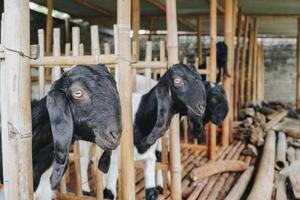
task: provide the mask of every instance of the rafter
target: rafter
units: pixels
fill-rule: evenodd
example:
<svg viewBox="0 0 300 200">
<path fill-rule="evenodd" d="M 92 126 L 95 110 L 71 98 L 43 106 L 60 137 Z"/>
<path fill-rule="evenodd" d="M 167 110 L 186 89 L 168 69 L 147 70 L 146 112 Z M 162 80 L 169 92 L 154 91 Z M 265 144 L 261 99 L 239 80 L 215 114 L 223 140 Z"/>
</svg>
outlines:
<svg viewBox="0 0 300 200">
<path fill-rule="evenodd" d="M 73 0 L 73 1 L 82 6 L 98 12 L 107 16 L 111 17 L 114 15 L 109 11 L 96 4 L 88 2 L 89 1 L 83 0 Z"/>
<path fill-rule="evenodd" d="M 177 16 L 177 20 L 182 24 L 189 28 L 190 29 L 194 31 L 196 30 L 195 26 L 184 17 L 180 16 Z M 146 2 L 148 2 L 150 4 L 154 6 L 160 10 L 166 13 L 166 6 L 162 4 L 155 0 L 146 0 Z"/>
</svg>

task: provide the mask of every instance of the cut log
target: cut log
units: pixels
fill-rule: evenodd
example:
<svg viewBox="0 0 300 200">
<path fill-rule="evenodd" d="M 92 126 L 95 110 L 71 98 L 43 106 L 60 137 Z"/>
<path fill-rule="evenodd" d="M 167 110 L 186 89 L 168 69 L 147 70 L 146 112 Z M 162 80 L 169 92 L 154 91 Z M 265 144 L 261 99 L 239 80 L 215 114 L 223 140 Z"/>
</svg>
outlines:
<svg viewBox="0 0 300 200">
<path fill-rule="evenodd" d="M 285 110 L 281 112 L 280 112 L 273 116 L 271 120 L 266 124 L 265 123 L 264 130 L 266 132 L 272 129 L 285 117 L 286 117 L 288 112 Z"/>
<path fill-rule="evenodd" d="M 241 198 L 244 193 L 251 178 L 254 171 L 254 166 L 251 166 L 244 172 L 243 173 L 235 184 L 233 188 L 231 189 L 230 193 L 226 196 L 225 200 L 237 200 L 241 199 Z"/>
<path fill-rule="evenodd" d="M 242 151 L 242 155 L 256 157 L 258 154 L 257 149 L 254 145 L 250 144 L 248 144 L 246 148 Z"/>
<path fill-rule="evenodd" d="M 286 176 L 285 176 L 281 174 L 277 174 L 279 175 L 275 177 L 275 181 L 276 193 L 276 200 L 287 200 L 286 188 L 285 184 L 286 180 Z"/>
<path fill-rule="evenodd" d="M 239 161 L 228 160 L 224 161 L 217 161 L 209 163 L 204 166 L 197 168 L 193 169 L 190 176 L 191 176 L 192 180 L 194 180 L 195 181 L 200 179 L 201 180 L 208 177 L 219 173 L 226 172 L 231 172 L 244 171 L 247 167 L 247 166 L 243 161 Z"/>
<path fill-rule="evenodd" d="M 289 164 L 286 162 L 286 158 L 287 146 L 286 137 L 285 133 L 281 132 L 279 132 L 278 135 L 277 145 L 276 154 L 276 161 L 275 166 L 277 170 L 280 170 L 286 167 Z"/>
<path fill-rule="evenodd" d="M 287 151 L 287 159 L 289 162 L 290 163 L 294 162 L 295 160 L 295 149 L 293 147 L 289 147 Z"/>
<path fill-rule="evenodd" d="M 284 132 L 289 136 L 295 138 L 299 138 L 300 140 L 300 131 L 298 130 L 293 129 L 283 128 L 282 132 L 283 131 Z"/>
<path fill-rule="evenodd" d="M 265 132 L 261 129 L 263 128 L 257 127 L 251 127 L 251 133 L 252 131 L 250 138 L 250 142 L 255 145 L 258 146 L 258 147 L 263 145 L 264 143 Z"/>
<path fill-rule="evenodd" d="M 287 137 L 287 144 L 294 147 L 299 148 L 300 148 L 300 140 L 298 139 L 293 138 L 291 137 Z"/>
<path fill-rule="evenodd" d="M 271 130 L 271 131 L 268 132 L 262 156 L 260 165 L 259 166 L 257 175 L 251 192 L 249 196 L 248 195 L 248 200 L 266 200 L 271 199 L 273 184 L 274 171 L 275 155 L 275 151 L 276 139 L 275 132 Z"/>
<path fill-rule="evenodd" d="M 296 199 L 299 199 L 300 198 L 300 168 L 293 168 L 295 169 L 291 169 L 289 173 L 289 179 L 291 183 L 293 189 L 294 197 L 295 195 Z"/>
</svg>

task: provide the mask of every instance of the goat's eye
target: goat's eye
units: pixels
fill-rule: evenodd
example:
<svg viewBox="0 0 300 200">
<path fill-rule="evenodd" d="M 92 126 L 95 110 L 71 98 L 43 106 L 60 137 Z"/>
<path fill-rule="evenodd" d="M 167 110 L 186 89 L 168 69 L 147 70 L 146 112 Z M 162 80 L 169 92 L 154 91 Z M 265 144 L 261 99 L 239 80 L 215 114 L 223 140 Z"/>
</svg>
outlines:
<svg viewBox="0 0 300 200">
<path fill-rule="evenodd" d="M 177 87 L 182 86 L 184 84 L 182 79 L 180 78 L 175 78 L 174 81 L 174 85 Z"/>
<path fill-rule="evenodd" d="M 82 90 L 79 89 L 77 90 L 72 91 L 72 96 L 75 98 L 79 98 L 83 96 L 83 94 Z"/>
</svg>

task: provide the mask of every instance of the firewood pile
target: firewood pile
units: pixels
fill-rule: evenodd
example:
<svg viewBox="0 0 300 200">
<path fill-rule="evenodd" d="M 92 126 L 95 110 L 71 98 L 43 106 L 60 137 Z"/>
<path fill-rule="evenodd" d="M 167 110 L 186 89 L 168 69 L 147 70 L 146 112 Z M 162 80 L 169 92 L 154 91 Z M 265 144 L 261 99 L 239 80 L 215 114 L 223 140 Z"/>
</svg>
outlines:
<svg viewBox="0 0 300 200">
<path fill-rule="evenodd" d="M 270 103 L 260 102 L 262 103 L 253 104 L 239 111 L 239 121 L 235 122 L 235 130 L 234 139 L 245 141 L 246 147 L 241 154 L 249 156 L 259 156 L 260 158 L 259 165 L 255 177 L 254 185 L 252 187 L 248 199 L 274 199 L 278 200 L 291 199 L 300 199 L 300 111 L 293 108 L 289 105 L 274 102 Z M 262 150 L 261 157 L 257 154 Z"/>
</svg>

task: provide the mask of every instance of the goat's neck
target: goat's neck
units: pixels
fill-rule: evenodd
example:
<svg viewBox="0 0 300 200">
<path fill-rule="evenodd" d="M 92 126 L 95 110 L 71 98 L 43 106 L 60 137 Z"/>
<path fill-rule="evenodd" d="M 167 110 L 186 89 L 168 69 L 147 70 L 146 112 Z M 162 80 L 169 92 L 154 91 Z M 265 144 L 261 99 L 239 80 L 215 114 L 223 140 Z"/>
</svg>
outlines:
<svg viewBox="0 0 300 200">
<path fill-rule="evenodd" d="M 45 97 L 38 101 L 32 101 L 32 135 L 33 133 L 32 142 L 32 147 L 33 155 L 39 151 L 42 147 L 47 145 L 53 141 L 52 136 L 50 122 L 48 113 L 46 105 L 46 98 L 48 97 Z"/>
</svg>

